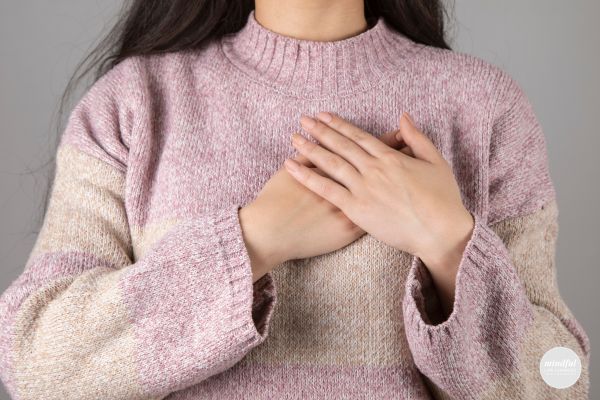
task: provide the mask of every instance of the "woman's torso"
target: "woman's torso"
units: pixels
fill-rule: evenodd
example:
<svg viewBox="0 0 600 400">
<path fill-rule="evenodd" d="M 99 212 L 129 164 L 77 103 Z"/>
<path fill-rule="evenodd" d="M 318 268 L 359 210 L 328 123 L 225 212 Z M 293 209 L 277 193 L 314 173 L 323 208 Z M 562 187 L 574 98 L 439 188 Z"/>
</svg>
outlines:
<svg viewBox="0 0 600 400">
<path fill-rule="evenodd" d="M 126 206 L 131 225 L 135 259 L 140 258 L 176 222 L 231 203 L 242 206 L 250 202 L 286 158 L 296 154 L 290 142 L 290 134 L 300 129 L 300 114 L 312 115 L 321 110 L 333 111 L 376 136 L 396 128 L 403 111 L 409 111 L 422 131 L 428 135 L 452 166 L 467 208 L 484 213 L 486 200 L 486 169 L 481 144 L 490 128 L 488 82 L 474 75 L 488 66 L 479 60 L 463 55 L 426 48 L 396 71 L 381 79 L 369 89 L 347 95 L 318 98 L 297 98 L 251 79 L 227 60 L 216 43 L 199 53 L 185 53 L 177 57 L 149 58 L 142 76 L 149 83 L 144 99 L 146 111 L 131 141 L 127 177 Z M 354 242 L 332 253 L 282 264 L 273 271 L 279 296 L 267 340 L 248 354 L 234 367 L 195 386 L 173 394 L 168 398 L 248 398 L 302 396 L 294 392 L 295 382 L 312 381 L 313 394 L 336 392 L 339 398 L 384 397 L 429 398 L 424 383 L 413 362 L 404 331 L 402 309 L 405 282 L 412 255 L 386 245 L 367 234 Z"/>
</svg>

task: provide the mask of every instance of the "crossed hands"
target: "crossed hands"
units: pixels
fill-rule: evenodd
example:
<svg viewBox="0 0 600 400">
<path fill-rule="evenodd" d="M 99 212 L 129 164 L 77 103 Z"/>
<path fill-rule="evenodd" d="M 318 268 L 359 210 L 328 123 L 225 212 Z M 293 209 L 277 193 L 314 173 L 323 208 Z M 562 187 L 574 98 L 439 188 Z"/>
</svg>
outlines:
<svg viewBox="0 0 600 400">
<path fill-rule="evenodd" d="M 450 166 L 429 138 L 417 128 L 406 112 L 401 119 L 399 129 L 395 134 L 395 140 L 381 140 L 333 113 L 319 112 L 314 119 L 304 115 L 300 118 L 302 126 L 318 143 L 312 142 L 296 132 L 292 136 L 293 145 L 301 155 L 295 159 L 287 159 L 284 164 L 288 172 L 301 184 L 339 209 L 354 224 L 380 241 L 421 258 L 431 273 L 442 299 L 451 305 L 453 301 L 455 276 L 465 248 L 474 227 L 474 217 L 463 205 L 459 187 Z"/>
</svg>

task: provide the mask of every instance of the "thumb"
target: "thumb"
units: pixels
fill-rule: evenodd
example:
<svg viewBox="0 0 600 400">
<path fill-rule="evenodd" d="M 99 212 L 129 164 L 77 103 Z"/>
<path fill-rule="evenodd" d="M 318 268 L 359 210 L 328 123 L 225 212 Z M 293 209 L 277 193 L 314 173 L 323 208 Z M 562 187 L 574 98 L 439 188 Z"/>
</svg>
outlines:
<svg viewBox="0 0 600 400">
<path fill-rule="evenodd" d="M 378 137 L 379 140 L 389 146 L 395 149 L 399 149 L 406 145 L 405 144 L 399 136 L 398 134 L 399 130 L 396 130 L 392 131 L 386 132 Z"/>
<path fill-rule="evenodd" d="M 390 131 L 383 134 L 379 138 L 382 142 L 395 149 L 399 151 L 412 157 L 415 157 L 410 148 L 402 139 L 399 130 Z"/>
<path fill-rule="evenodd" d="M 407 112 L 402 114 L 400 122 L 400 127 L 397 134 L 397 140 L 403 140 L 406 145 L 409 146 L 416 158 L 422 159 L 433 163 L 439 161 L 441 155 L 431 140 L 422 132 L 417 128 Z"/>
</svg>

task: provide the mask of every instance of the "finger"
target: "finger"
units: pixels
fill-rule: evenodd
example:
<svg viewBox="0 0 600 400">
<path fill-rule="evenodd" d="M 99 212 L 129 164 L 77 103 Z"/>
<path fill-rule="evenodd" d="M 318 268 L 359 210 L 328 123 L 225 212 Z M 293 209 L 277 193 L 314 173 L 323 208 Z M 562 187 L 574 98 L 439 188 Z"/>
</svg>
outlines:
<svg viewBox="0 0 600 400">
<path fill-rule="evenodd" d="M 308 130 L 311 136 L 318 140 L 319 144 L 334 153 L 339 155 L 359 171 L 363 171 L 367 162 L 373 159 L 373 156 L 355 142 L 351 140 L 326 124 L 318 120 L 313 119 L 314 123 Z M 305 129 L 308 127 L 307 122 L 310 118 L 303 115 L 300 120 Z"/>
<path fill-rule="evenodd" d="M 319 172 L 319 171 L 311 161 L 301 154 L 297 154 L 293 159 L 308 167 L 314 168 L 318 173 L 324 174 L 324 172 Z M 400 148 L 399 151 L 409 156 L 414 158 L 415 156 L 409 146 L 405 145 L 401 145 L 404 146 Z"/>
<path fill-rule="evenodd" d="M 431 140 L 415 126 L 406 112 L 402 116 L 400 122 L 400 128 L 398 132 L 398 139 L 402 139 L 411 149 L 415 157 L 424 160 L 434 163 L 440 161 L 441 155 Z"/>
<path fill-rule="evenodd" d="M 413 157 L 414 155 L 409 147 L 405 144 L 403 140 L 397 138 L 398 130 L 394 131 L 386 132 L 378 138 L 389 146 L 395 148 L 404 153 Z M 292 158 L 300 163 L 309 167 L 315 167 L 315 165 L 307 158 L 303 155 L 298 153 Z"/>
<path fill-rule="evenodd" d="M 349 190 L 333 180 L 316 172 L 311 168 L 305 166 L 291 159 L 287 159 L 284 163 L 285 168 L 296 180 L 313 192 L 325 199 L 338 208 L 343 211 L 347 209 L 347 206 L 351 200 L 352 196 Z"/>
<path fill-rule="evenodd" d="M 386 152 L 389 151 L 389 147 L 371 134 L 363 130 L 335 114 L 327 112 L 319 112 L 316 116 L 319 120 L 354 142 L 361 147 L 367 152 L 373 156 L 377 157 Z"/>
<path fill-rule="evenodd" d="M 302 164 L 308 167 L 314 167 L 314 164 L 307 158 L 303 155 L 299 153 L 293 157 L 293 159 Z"/>
<path fill-rule="evenodd" d="M 319 175 L 327 177 L 328 175 L 323 171 L 316 167 L 309 167 L 310 169 L 316 173 L 320 174 Z"/>
<path fill-rule="evenodd" d="M 330 176 L 351 190 L 355 187 L 355 183 L 360 177 L 360 173 L 346 160 L 339 155 L 330 151 L 319 145 L 308 140 L 298 133 L 292 134 L 292 142 L 295 148 L 315 165 Z"/>
<path fill-rule="evenodd" d="M 402 139 L 398 137 L 398 130 L 393 130 L 395 131 L 390 131 L 383 134 L 377 138 L 390 147 L 397 149 L 401 149 L 406 145 Z M 311 162 L 307 158 L 300 154 L 297 154 L 294 159 L 304 164 Z"/>
<path fill-rule="evenodd" d="M 385 133 L 377 138 L 390 147 L 397 149 L 407 155 L 414 157 L 414 155 L 411 150 L 400 137 L 398 134 L 398 130 L 394 130 Z M 315 167 L 315 165 L 307 158 L 303 155 L 298 153 L 292 158 L 300 163 L 309 167 Z"/>
</svg>

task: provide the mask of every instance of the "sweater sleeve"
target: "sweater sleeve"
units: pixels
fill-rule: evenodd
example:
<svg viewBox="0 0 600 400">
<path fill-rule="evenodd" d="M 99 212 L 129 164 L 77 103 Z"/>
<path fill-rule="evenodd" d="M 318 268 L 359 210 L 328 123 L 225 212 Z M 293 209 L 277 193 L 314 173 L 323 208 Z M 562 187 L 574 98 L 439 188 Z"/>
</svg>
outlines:
<svg viewBox="0 0 600 400">
<path fill-rule="evenodd" d="M 251 267 L 238 218 L 239 205 L 232 204 L 177 222 L 138 259 L 134 258 L 131 232 L 125 205 L 127 154 L 132 132 L 136 126 L 136 97 L 139 92 L 134 83 L 137 76 L 134 62 L 127 58 L 99 79 L 74 108 L 56 153 L 56 169 L 46 214 L 36 242 L 20 276 L 0 296 L 0 365 L 2 381 L 14 399 L 162 399 L 170 393 L 192 385 L 231 367 L 266 339 L 276 297 L 274 282 L 270 272 L 253 284 Z"/>
<path fill-rule="evenodd" d="M 485 147 L 489 148 L 489 212 L 487 216 L 474 213 L 475 225 L 459 265 L 453 309 L 448 318 L 443 318 L 430 273 L 421 259 L 413 255 L 403 303 L 405 327 L 409 345 L 416 364 L 437 399 L 588 399 L 590 342 L 584 330 L 560 296 L 556 278 L 555 254 L 558 232 L 558 209 L 555 190 L 550 176 L 544 135 L 531 104 L 515 80 L 504 72 L 500 76 L 497 116 L 493 120 L 493 129 Z M 546 351 L 557 346 L 570 348 L 578 355 L 582 368 L 579 380 L 572 386 L 562 389 L 554 388 L 545 383 L 540 374 L 540 361 Z"/>
</svg>

